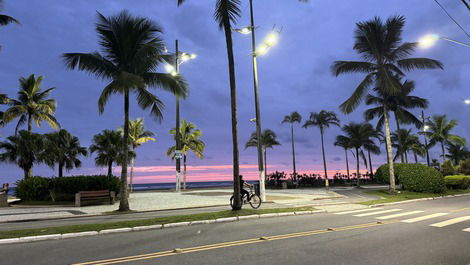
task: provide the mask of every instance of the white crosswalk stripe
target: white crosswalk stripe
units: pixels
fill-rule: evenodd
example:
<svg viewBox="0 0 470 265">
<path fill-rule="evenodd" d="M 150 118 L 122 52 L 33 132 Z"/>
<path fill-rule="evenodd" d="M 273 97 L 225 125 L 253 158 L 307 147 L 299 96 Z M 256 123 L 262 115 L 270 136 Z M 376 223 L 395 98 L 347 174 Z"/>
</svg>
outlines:
<svg viewBox="0 0 470 265">
<path fill-rule="evenodd" d="M 456 218 L 433 224 L 429 225 L 431 226 L 436 227 L 443 227 L 454 224 L 466 221 L 466 220 L 470 220 L 470 216 L 465 216 Z"/>
<path fill-rule="evenodd" d="M 432 214 L 418 217 L 405 220 L 400 221 L 402 222 L 409 223 L 413 223 L 430 219 L 442 216 L 448 215 L 448 213 L 434 213 L 436 214 Z"/>
<path fill-rule="evenodd" d="M 368 209 L 353 210 L 349 211 L 341 212 L 334 213 L 334 214 L 339 215 L 349 214 L 356 213 L 366 212 L 370 211 L 374 211 L 384 209 L 382 208 L 366 208 Z"/>
<path fill-rule="evenodd" d="M 403 210 L 401 209 L 388 209 L 390 210 L 375 211 L 377 212 L 366 213 L 355 215 L 353 216 L 360 217 L 375 215 L 387 213 L 399 211 Z"/>
<path fill-rule="evenodd" d="M 466 229 L 461 230 L 465 232 L 470 232 L 470 228 L 466 228 Z"/>
<path fill-rule="evenodd" d="M 424 211 L 409 211 L 411 212 L 407 212 L 396 214 L 390 215 L 378 217 L 376 219 L 382 220 L 395 218 L 403 216 L 411 215 L 421 213 Z"/>
</svg>

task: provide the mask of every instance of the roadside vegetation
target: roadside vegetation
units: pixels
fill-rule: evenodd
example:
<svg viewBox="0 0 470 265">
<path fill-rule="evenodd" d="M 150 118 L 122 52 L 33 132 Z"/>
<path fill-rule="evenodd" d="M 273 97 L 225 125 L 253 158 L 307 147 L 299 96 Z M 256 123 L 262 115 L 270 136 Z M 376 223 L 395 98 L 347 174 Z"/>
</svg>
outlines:
<svg viewBox="0 0 470 265">
<path fill-rule="evenodd" d="M 34 229 L 28 229 L 8 231 L 0 231 L 0 239 L 21 237 L 42 235 L 57 234 L 72 233 L 90 231 L 98 231 L 107 229 L 128 228 L 126 227 L 146 226 L 173 223 L 182 222 L 187 222 L 205 220 L 211 220 L 221 218 L 244 216 L 257 214 L 280 213 L 289 212 L 312 211 L 316 209 L 310 207 L 299 207 L 295 208 L 284 208 L 262 209 L 244 209 L 235 212 L 229 210 L 217 212 L 188 215 L 175 216 L 154 218 L 150 219 L 114 222 L 95 224 L 74 225 L 70 226 L 51 227 Z"/>
<path fill-rule="evenodd" d="M 375 191 L 366 191 L 367 194 L 378 196 L 383 199 L 372 200 L 358 203 L 365 205 L 373 205 L 378 204 L 395 202 L 409 200 L 425 198 L 432 198 L 453 195 L 463 194 L 470 193 L 470 188 L 465 190 L 447 190 L 442 193 L 431 193 L 421 192 L 399 191 L 398 193 L 390 194 L 387 190 Z"/>
</svg>

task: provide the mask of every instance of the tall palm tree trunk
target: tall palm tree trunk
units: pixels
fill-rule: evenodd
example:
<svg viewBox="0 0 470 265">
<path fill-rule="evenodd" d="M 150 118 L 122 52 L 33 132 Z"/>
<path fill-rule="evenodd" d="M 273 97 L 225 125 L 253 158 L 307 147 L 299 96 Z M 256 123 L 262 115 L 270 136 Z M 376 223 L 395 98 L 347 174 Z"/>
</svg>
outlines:
<svg viewBox="0 0 470 265">
<path fill-rule="evenodd" d="M 240 197 L 241 193 L 240 189 L 239 168 L 239 157 L 238 140 L 237 117 L 237 103 L 235 71 L 235 65 L 233 51 L 233 46 L 231 26 L 228 14 L 227 13 L 223 19 L 223 24 L 226 40 L 227 51 L 230 83 L 231 105 L 232 136 L 233 150 L 233 169 L 234 191 L 234 200 L 232 208 L 234 210 L 238 210 L 242 209 Z"/>
<path fill-rule="evenodd" d="M 327 168 L 325 154 L 324 145 L 323 128 L 320 128 L 321 138 L 322 150 L 323 162 L 324 166 L 325 182 L 325 187 L 328 191 L 329 189 L 329 182 L 327 172 Z"/>
<path fill-rule="evenodd" d="M 297 174 L 296 172 L 296 168 L 295 153 L 294 136 L 293 122 L 292 124 L 291 122 L 291 140 L 292 148 L 293 164 L 293 175 L 295 180 Z"/>
<path fill-rule="evenodd" d="M 128 211 L 130 210 L 129 206 L 128 197 L 127 175 L 128 159 L 128 149 L 129 127 L 129 92 L 127 88 L 124 94 L 124 132 L 123 145 L 122 147 L 124 152 L 123 153 L 122 169 L 121 174 L 120 200 L 119 211 Z"/>
<path fill-rule="evenodd" d="M 59 163 L 58 166 L 58 175 L 59 179 L 61 177 L 63 177 L 63 167 L 64 167 L 63 163 Z"/>
<path fill-rule="evenodd" d="M 390 127 L 389 116 L 388 110 L 386 106 L 384 106 L 384 110 L 385 128 L 386 145 L 389 168 L 390 183 L 389 190 L 392 194 L 396 192 L 395 179 L 394 170 L 393 157 L 391 139 Z"/>
<path fill-rule="evenodd" d="M 31 133 L 32 133 L 32 118 L 30 113 L 28 116 L 28 132 Z"/>
<path fill-rule="evenodd" d="M 187 155 L 184 155 L 183 160 L 183 190 L 186 191 L 186 185 L 187 169 Z"/>
<path fill-rule="evenodd" d="M 359 154 L 359 150 L 360 149 L 356 148 L 356 156 L 357 160 L 356 167 L 356 172 L 357 176 L 356 174 L 357 180 L 357 187 L 360 187 L 360 171 Z"/>
<path fill-rule="evenodd" d="M 445 154 L 444 141 L 441 141 L 442 156 L 442 163 L 446 162 L 445 161 Z"/>
<path fill-rule="evenodd" d="M 129 191 L 132 192 L 133 192 L 133 175 L 134 167 L 135 159 L 133 156 L 131 159 L 131 163 L 130 180 Z M 132 147 L 132 151 L 135 151 L 135 149 L 136 148 Z"/>
<path fill-rule="evenodd" d="M 398 152 L 400 153 L 401 163 L 404 163 L 404 155 L 402 151 L 402 144 L 401 137 L 400 124 L 396 114 L 396 112 L 394 112 L 395 119 L 397 128 L 398 144 Z"/>
<path fill-rule="evenodd" d="M 107 173 L 108 177 L 112 176 L 112 167 L 113 161 L 110 161 L 108 164 L 108 175 Z"/>
<path fill-rule="evenodd" d="M 350 173 L 349 169 L 348 156 L 347 150 L 345 147 L 344 151 L 345 149 L 346 162 L 347 174 L 348 182 L 350 179 Z"/>
<path fill-rule="evenodd" d="M 369 166 L 370 170 L 370 174 L 371 180 L 374 176 L 374 172 L 371 159 L 371 154 L 369 150 L 368 152 Z"/>
<path fill-rule="evenodd" d="M 29 169 L 24 169 L 24 179 L 28 179 L 28 178 L 32 177 L 32 168 L 27 168 Z"/>
<path fill-rule="evenodd" d="M 408 164 L 408 152 L 406 152 L 404 153 L 405 157 L 406 164 Z"/>
<path fill-rule="evenodd" d="M 416 152 L 413 152 L 414 158 L 416 165 L 418 163 L 418 159 L 417 154 Z"/>
</svg>

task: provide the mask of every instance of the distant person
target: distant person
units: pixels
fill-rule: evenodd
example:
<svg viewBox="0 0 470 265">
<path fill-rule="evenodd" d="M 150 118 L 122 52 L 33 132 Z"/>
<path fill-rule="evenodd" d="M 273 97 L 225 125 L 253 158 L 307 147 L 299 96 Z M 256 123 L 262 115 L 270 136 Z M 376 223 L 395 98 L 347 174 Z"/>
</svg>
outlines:
<svg viewBox="0 0 470 265">
<path fill-rule="evenodd" d="M 9 190 L 9 185 L 8 183 L 4 183 L 2 186 L 2 189 L 0 189 L 0 193 L 5 193 L 7 194 Z"/>
<path fill-rule="evenodd" d="M 243 180 L 243 176 L 241 175 L 239 175 L 240 185 L 240 190 L 242 198 L 243 198 L 244 194 L 248 200 L 250 193 L 246 190 L 243 188 L 245 187 L 249 187 L 250 189 L 253 185 L 247 183 Z"/>
</svg>

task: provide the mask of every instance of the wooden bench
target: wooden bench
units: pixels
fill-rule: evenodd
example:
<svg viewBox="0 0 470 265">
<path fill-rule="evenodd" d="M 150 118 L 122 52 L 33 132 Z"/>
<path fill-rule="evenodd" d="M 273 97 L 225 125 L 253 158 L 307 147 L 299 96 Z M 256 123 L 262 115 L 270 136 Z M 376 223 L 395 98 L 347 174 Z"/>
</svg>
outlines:
<svg viewBox="0 0 470 265">
<path fill-rule="evenodd" d="M 79 191 L 81 192 L 75 194 L 75 206 L 79 207 L 84 205 L 85 204 L 89 205 L 90 204 L 97 203 L 108 202 L 111 204 L 113 204 L 115 200 L 115 193 L 114 191 L 104 190 L 100 190 L 98 191 Z"/>
</svg>

